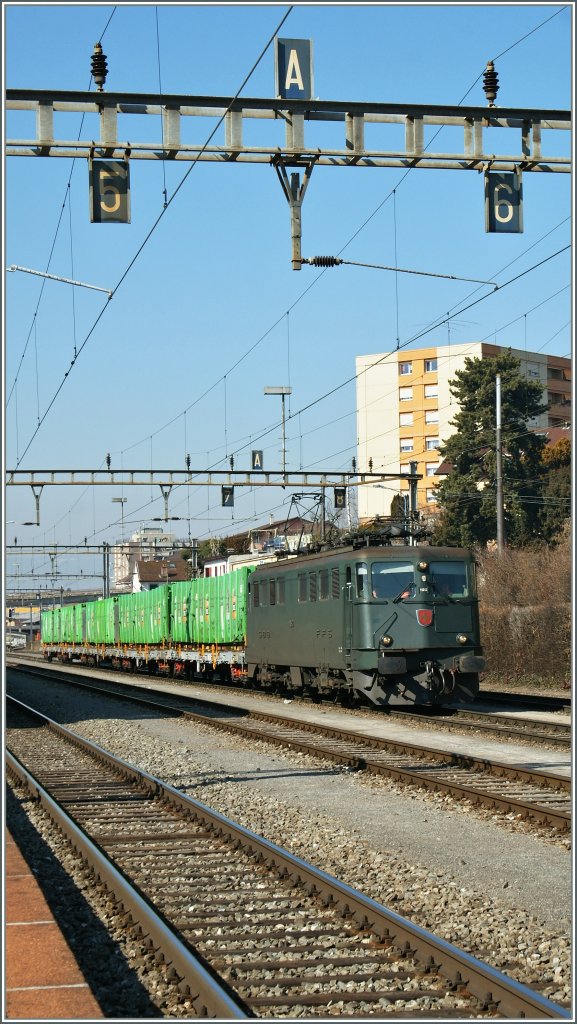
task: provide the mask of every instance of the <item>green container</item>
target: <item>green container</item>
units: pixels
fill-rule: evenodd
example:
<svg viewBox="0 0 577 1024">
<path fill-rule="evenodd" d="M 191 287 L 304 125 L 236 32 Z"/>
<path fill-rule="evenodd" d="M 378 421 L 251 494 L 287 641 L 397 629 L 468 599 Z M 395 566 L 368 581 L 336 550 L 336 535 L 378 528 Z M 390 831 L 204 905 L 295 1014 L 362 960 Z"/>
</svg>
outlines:
<svg viewBox="0 0 577 1024">
<path fill-rule="evenodd" d="M 144 617 L 145 633 L 150 639 L 146 641 L 155 644 L 160 644 L 168 642 L 170 635 L 169 608 L 170 590 L 169 585 L 164 585 L 151 591 L 144 591 L 141 595 L 144 607 Z"/>
<path fill-rule="evenodd" d="M 131 595 L 127 594 L 118 596 L 119 634 L 119 639 L 121 644 L 135 644 L 135 610 L 133 598 L 137 595 Z"/>
<path fill-rule="evenodd" d="M 83 638 L 82 623 L 82 604 L 62 605 L 60 616 L 61 628 L 61 641 L 68 643 L 76 643 L 81 642 Z"/>
<path fill-rule="evenodd" d="M 169 587 L 165 585 L 150 591 L 142 591 L 136 594 L 122 595 L 118 598 L 119 630 L 120 643 L 133 645 L 160 644 L 169 640 Z"/>
<path fill-rule="evenodd" d="M 61 643 L 61 615 L 62 609 L 58 606 L 53 607 L 53 643 Z"/>
<path fill-rule="evenodd" d="M 54 622 L 53 609 L 48 609 L 50 610 L 43 611 L 41 615 L 41 637 L 42 643 L 54 643 Z"/>
<path fill-rule="evenodd" d="M 233 644 L 244 644 L 246 635 L 248 579 L 253 567 L 245 567 L 220 576 L 191 581 L 191 630 L 193 642 L 206 645 L 215 644 L 221 646 Z"/>
<path fill-rule="evenodd" d="M 189 644 L 192 640 L 192 598 L 191 581 L 185 581 L 169 585 L 169 593 L 170 633 L 173 642 Z"/>
<path fill-rule="evenodd" d="M 113 643 L 115 639 L 114 622 L 114 608 L 117 598 L 108 598 L 86 603 L 82 608 L 82 614 L 81 619 L 85 617 L 85 639 L 88 644 L 106 644 Z"/>
</svg>

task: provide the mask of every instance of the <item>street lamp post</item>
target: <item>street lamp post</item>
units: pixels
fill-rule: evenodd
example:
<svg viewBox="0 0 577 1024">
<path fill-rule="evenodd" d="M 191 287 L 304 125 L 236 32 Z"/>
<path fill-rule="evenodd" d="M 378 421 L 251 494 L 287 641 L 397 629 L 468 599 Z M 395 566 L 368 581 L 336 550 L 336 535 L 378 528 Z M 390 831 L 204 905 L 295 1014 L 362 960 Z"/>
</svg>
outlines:
<svg viewBox="0 0 577 1024">
<path fill-rule="evenodd" d="M 124 531 L 124 505 L 127 501 L 127 497 L 112 497 L 112 503 L 121 503 L 121 538 L 120 553 L 115 546 L 115 557 L 114 561 L 115 581 L 126 575 L 125 570 Z"/>
<path fill-rule="evenodd" d="M 282 471 L 284 476 L 286 472 L 286 454 L 285 431 L 285 396 L 292 394 L 292 388 L 287 386 L 270 386 L 264 388 L 264 395 L 280 395 L 282 402 Z"/>
<path fill-rule="evenodd" d="M 123 513 L 124 505 L 127 501 L 127 497 L 115 497 L 111 499 L 113 503 L 121 503 L 121 542 L 123 542 L 124 536 L 123 538 L 124 526 L 124 518 Z"/>
</svg>

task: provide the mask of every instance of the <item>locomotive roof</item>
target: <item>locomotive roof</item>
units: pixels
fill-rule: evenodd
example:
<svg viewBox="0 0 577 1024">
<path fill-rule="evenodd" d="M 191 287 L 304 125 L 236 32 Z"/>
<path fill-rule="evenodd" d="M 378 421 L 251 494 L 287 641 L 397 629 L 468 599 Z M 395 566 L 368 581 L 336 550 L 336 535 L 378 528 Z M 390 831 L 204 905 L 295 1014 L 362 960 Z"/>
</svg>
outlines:
<svg viewBox="0 0 577 1024">
<path fill-rule="evenodd" d="M 411 546 L 405 545 L 381 546 L 375 546 L 358 547 L 348 546 L 340 548 L 333 548 L 311 553 L 303 553 L 294 557 L 282 558 L 275 563 L 267 563 L 256 567 L 255 572 L 262 574 L 266 574 L 279 567 L 286 568 L 290 566 L 302 567 L 313 562 L 317 563 L 326 561 L 331 562 L 338 560 L 354 558 L 362 561 L 368 558 L 378 558 L 383 560 L 407 557 L 425 560 L 451 558 L 471 558 L 471 549 L 457 547 L 443 546 L 436 547 L 424 545 Z"/>
</svg>

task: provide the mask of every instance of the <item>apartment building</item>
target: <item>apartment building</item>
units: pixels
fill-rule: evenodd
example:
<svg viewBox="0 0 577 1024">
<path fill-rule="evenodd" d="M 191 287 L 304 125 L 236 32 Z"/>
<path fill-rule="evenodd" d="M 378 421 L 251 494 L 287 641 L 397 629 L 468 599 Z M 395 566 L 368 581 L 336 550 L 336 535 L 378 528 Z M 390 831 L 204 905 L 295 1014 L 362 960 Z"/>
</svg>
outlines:
<svg viewBox="0 0 577 1024">
<path fill-rule="evenodd" d="M 357 386 L 357 464 L 359 469 L 397 473 L 410 473 L 410 463 L 415 462 L 422 477 L 418 486 L 418 508 L 435 505 L 435 474 L 440 464 L 439 446 L 455 432 L 451 424 L 459 405 L 450 392 L 449 385 L 457 370 L 464 369 L 466 359 L 492 358 L 505 351 L 505 347 L 483 342 L 473 342 L 358 356 L 356 360 Z M 511 352 L 520 362 L 522 371 L 528 378 L 541 381 L 549 407 L 547 412 L 530 420 L 528 426 L 536 428 L 571 426 L 571 361 L 566 358 L 511 348 Z M 408 493 L 408 484 L 392 480 L 384 484 L 360 487 L 358 496 L 359 522 L 390 514 L 391 501 L 395 493 Z"/>
</svg>

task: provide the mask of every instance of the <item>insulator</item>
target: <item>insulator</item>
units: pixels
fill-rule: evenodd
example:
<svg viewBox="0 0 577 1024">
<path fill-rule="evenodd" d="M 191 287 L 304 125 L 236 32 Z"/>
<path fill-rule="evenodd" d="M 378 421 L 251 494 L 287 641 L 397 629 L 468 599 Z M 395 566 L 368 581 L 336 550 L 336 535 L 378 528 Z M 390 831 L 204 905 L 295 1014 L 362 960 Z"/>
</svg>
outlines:
<svg viewBox="0 0 577 1024">
<path fill-rule="evenodd" d="M 308 263 L 313 266 L 328 268 L 341 264 L 343 261 L 337 257 L 329 256 L 316 256 L 309 259 Z"/>
<path fill-rule="evenodd" d="M 186 466 L 188 470 L 190 469 L 191 461 L 190 455 L 188 453 L 186 456 Z"/>
<path fill-rule="evenodd" d="M 102 91 L 107 75 L 107 61 L 106 57 L 103 53 L 101 44 L 97 43 L 94 47 L 94 51 L 91 60 L 91 70 L 94 81 L 98 88 L 98 91 Z"/>
<path fill-rule="evenodd" d="M 498 80 L 498 76 L 495 70 L 493 61 L 488 61 L 483 77 L 483 88 L 490 106 L 493 106 L 496 98 L 499 87 Z"/>
</svg>

